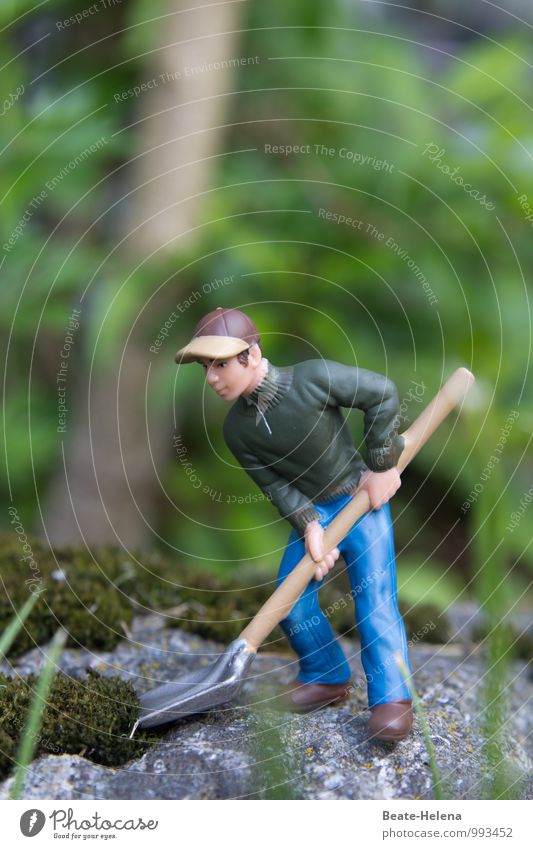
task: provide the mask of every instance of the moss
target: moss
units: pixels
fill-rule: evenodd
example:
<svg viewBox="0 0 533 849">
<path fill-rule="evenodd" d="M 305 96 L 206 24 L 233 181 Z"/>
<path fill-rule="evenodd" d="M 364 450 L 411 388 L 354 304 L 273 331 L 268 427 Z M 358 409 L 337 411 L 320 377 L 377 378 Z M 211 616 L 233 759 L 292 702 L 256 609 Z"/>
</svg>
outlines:
<svg viewBox="0 0 533 849">
<path fill-rule="evenodd" d="M 16 753 L 16 745 L 13 738 L 4 727 L 0 720 L 0 777 L 5 776 L 11 769 Z M 2 697 L 2 691 L 6 689 L 9 679 L 5 676 L 0 674 L 0 701 Z"/>
<path fill-rule="evenodd" d="M 60 673 L 55 677 L 44 712 L 42 725 L 36 743 L 36 754 L 76 754 L 107 766 L 118 766 L 133 758 L 141 755 L 149 746 L 151 738 L 139 731 L 131 742 L 128 736 L 138 715 L 139 703 L 131 684 L 118 678 L 105 678 L 91 670 L 84 680 L 73 679 Z M 0 689 L 0 726 L 2 733 L 0 740 L 0 774 L 5 775 L 9 772 L 25 723 L 37 681 L 37 676 L 32 675 L 25 679 L 3 679 Z"/>
<path fill-rule="evenodd" d="M 43 589 L 41 602 L 35 607 L 11 650 L 14 656 L 49 640 L 60 622 L 69 634 L 69 644 L 104 650 L 112 650 L 131 622 L 133 613 L 164 612 L 167 624 L 225 644 L 234 639 L 273 591 L 273 572 L 264 568 L 246 567 L 224 576 L 184 563 L 177 563 L 156 553 L 131 558 L 118 548 L 100 548 L 92 552 L 79 548 L 55 549 L 55 556 L 37 540 L 30 540 Z M 28 587 L 24 582 L 32 574 L 21 559 L 21 548 L 13 534 L 0 535 L 0 564 L 5 590 L 0 595 L 0 630 L 7 624 L 15 609 L 20 609 L 28 594 Z M 326 584 L 321 593 L 321 602 L 336 629 L 354 636 L 354 608 L 345 571 Z M 437 608 L 421 605 L 406 613 L 407 636 L 414 641 L 445 642 L 450 636 Z M 67 580 L 60 580 L 59 567 Z M 271 639 L 281 636 L 278 630 Z"/>
<path fill-rule="evenodd" d="M 119 574 L 119 552 L 104 558 L 107 574 L 94 563 L 88 552 L 74 549 L 57 549 L 54 555 L 37 540 L 31 538 L 32 563 L 23 560 L 20 546 L 13 535 L 1 534 L 0 539 L 0 570 L 4 584 L 0 596 L 0 633 L 26 600 L 30 591 L 39 592 L 40 599 L 11 647 L 10 656 L 16 656 L 51 639 L 60 623 L 69 635 L 69 645 L 80 645 L 95 649 L 111 650 L 124 635 L 121 623 L 128 625 L 131 621 L 133 613 L 131 602 L 118 592 L 113 585 L 114 577 Z"/>
<path fill-rule="evenodd" d="M 31 588 L 40 591 L 41 600 L 34 609 L 10 650 L 10 655 L 16 657 L 29 649 L 49 641 L 60 622 L 69 635 L 68 644 L 110 651 L 124 635 L 124 626 L 129 626 L 134 612 L 144 613 L 179 608 L 179 615 L 169 613 L 166 624 L 225 642 L 234 638 L 268 595 L 268 591 L 242 591 L 242 584 L 237 578 L 221 579 L 207 571 L 169 561 L 156 554 L 137 558 L 138 562 L 128 557 L 119 548 L 100 548 L 91 553 L 81 548 L 55 549 L 55 556 L 36 539 L 30 541 L 35 566 L 32 570 L 22 561 L 19 543 L 12 534 L 1 534 L 0 539 L 0 568 L 4 584 L 0 597 L 0 631 L 7 625 L 16 610 L 21 608 Z M 25 581 L 34 580 L 30 588 Z"/>
</svg>

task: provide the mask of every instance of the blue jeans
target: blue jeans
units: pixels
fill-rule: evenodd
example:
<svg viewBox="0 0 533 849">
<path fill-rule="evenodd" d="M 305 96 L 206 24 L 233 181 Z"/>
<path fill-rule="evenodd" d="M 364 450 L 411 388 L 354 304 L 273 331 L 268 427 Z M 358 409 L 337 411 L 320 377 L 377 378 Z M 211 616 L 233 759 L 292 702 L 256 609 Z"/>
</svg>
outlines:
<svg viewBox="0 0 533 849">
<path fill-rule="evenodd" d="M 377 510 L 371 511 L 359 519 L 338 546 L 347 566 L 351 589 L 351 596 L 355 604 L 355 620 L 361 640 L 361 658 L 367 681 L 369 706 L 411 697 L 395 659 L 395 653 L 399 652 L 408 670 L 409 664 L 405 627 L 397 605 L 396 569 L 392 522 L 388 504 Z M 351 677 L 351 670 L 332 628 L 319 605 L 317 593 L 324 582 L 313 579 L 289 614 L 280 624 L 300 662 L 299 681 L 307 683 L 346 683 Z M 305 553 L 305 543 L 294 529 L 290 536 L 279 570 L 277 585 L 293 570 Z M 325 527 L 350 499 L 350 495 L 343 495 L 325 503 L 315 504 L 321 525 Z"/>
</svg>

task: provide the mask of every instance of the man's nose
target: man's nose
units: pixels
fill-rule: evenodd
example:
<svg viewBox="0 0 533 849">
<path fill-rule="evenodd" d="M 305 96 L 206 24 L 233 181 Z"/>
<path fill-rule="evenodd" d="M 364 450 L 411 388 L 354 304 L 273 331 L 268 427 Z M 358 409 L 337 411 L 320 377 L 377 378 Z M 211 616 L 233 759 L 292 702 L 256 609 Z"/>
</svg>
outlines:
<svg viewBox="0 0 533 849">
<path fill-rule="evenodd" d="M 210 385 L 214 385 L 218 380 L 218 376 L 215 371 L 213 368 L 207 370 L 207 380 L 209 384 Z"/>
</svg>

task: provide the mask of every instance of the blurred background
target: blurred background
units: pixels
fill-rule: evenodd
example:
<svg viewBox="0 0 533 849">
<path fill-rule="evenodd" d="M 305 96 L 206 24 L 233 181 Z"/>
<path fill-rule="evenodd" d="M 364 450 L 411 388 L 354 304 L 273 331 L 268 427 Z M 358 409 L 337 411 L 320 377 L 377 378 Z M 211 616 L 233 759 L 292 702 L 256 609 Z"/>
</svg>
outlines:
<svg viewBox="0 0 533 849">
<path fill-rule="evenodd" d="M 190 0 L 107 0 L 39 3 L 11 0 L 0 7 L 2 34 L 0 320 L 4 369 L 1 526 L 10 532 L 14 523 L 52 545 L 117 545 L 127 554 L 155 551 L 179 563 L 226 575 L 241 566 L 264 568 L 273 579 L 289 529 L 235 462 L 221 438 L 225 404 L 206 389 L 200 366 L 176 367 L 173 357 L 203 313 L 222 305 L 249 311 L 262 332 L 264 355 L 278 366 L 321 356 L 385 373 L 397 383 L 405 427 L 459 364 L 474 371 L 478 385 L 459 416 L 452 415 L 412 464 L 394 501 L 401 597 L 406 604 L 424 600 L 443 608 L 456 599 L 493 600 L 514 617 L 531 608 L 531 486 L 530 271 L 533 249 L 532 9 L 527 0 L 508 0 L 505 10 L 483 0 L 398 3 L 355 0 L 236 0 L 204 4 Z M 355 441 L 363 448 L 361 413 L 349 413 Z"/>
</svg>

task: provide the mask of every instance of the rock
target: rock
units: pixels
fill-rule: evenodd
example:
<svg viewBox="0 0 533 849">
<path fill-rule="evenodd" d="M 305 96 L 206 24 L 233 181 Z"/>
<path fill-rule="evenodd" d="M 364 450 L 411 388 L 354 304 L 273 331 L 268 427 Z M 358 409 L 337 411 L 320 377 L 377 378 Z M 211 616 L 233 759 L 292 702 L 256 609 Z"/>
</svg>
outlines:
<svg viewBox="0 0 533 849">
<path fill-rule="evenodd" d="M 429 759 L 418 719 L 411 738 L 396 745 L 369 741 L 366 728 L 369 715 L 356 642 L 342 641 L 352 666 L 356 685 L 348 701 L 339 706 L 304 716 L 276 712 L 271 706 L 274 689 L 295 679 L 296 665 L 293 655 L 270 652 L 258 654 L 238 702 L 154 731 L 154 743 L 143 757 L 116 770 L 100 766 L 77 755 L 44 756 L 33 763 L 26 782 L 25 799 L 86 799 L 393 799 L 434 798 Z M 480 712 L 484 665 L 480 652 L 470 645 L 427 645 L 419 643 L 410 648 L 415 682 L 423 702 L 439 768 L 450 793 L 454 798 L 480 798 L 489 772 L 483 753 L 482 718 Z M 131 640 L 121 642 L 113 652 L 99 654 L 70 648 L 62 655 L 61 668 L 76 676 L 89 666 L 106 675 L 118 675 L 133 681 L 139 692 L 210 663 L 224 647 L 165 626 L 163 617 L 151 616 L 133 621 Z M 508 760 L 516 777 L 515 796 L 530 797 L 533 783 L 531 726 L 533 686 L 524 663 L 514 663 L 509 690 L 510 708 L 506 742 Z M 14 668 L 4 664 L 6 674 L 36 672 L 42 663 L 42 654 L 37 648 L 21 658 Z M 0 786 L 1 799 L 9 796 L 10 779 Z"/>
<path fill-rule="evenodd" d="M 24 798 L 33 799 L 95 799 L 94 789 L 99 780 L 104 781 L 112 776 L 115 770 L 94 764 L 82 757 L 75 755 L 48 755 L 40 758 L 32 764 L 26 781 Z M 8 799 L 13 782 L 11 777 L 0 786 L 0 799 Z"/>
</svg>

